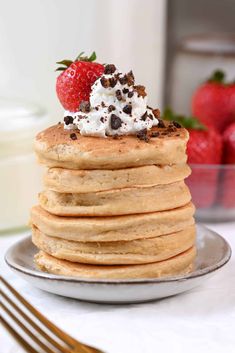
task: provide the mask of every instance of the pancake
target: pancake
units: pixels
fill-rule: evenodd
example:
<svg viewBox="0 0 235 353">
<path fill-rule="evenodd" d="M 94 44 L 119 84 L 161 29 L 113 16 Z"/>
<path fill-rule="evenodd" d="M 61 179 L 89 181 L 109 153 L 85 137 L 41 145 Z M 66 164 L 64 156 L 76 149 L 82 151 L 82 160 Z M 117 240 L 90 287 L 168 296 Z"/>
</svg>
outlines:
<svg viewBox="0 0 235 353">
<path fill-rule="evenodd" d="M 156 165 L 146 166 L 114 170 L 77 170 L 58 168 L 48 168 L 44 176 L 44 184 L 46 188 L 54 191 L 68 193 L 84 193 L 101 191 L 106 190 L 133 187 L 148 186 L 163 185 L 173 183 L 184 179 L 190 175 L 190 167 L 186 164 L 175 164 L 173 165 L 158 166 Z"/>
<path fill-rule="evenodd" d="M 191 201 L 191 196 L 189 190 L 183 180 L 175 183 L 164 185 L 150 187 L 128 188 L 104 191 L 93 193 L 60 193 L 50 190 L 46 190 L 39 194 L 39 201 L 42 208 L 53 214 L 64 216 L 105 216 L 133 214 L 152 212 L 167 210 L 176 208 L 184 205 Z"/>
<path fill-rule="evenodd" d="M 30 222 L 47 235 L 69 240 L 84 242 L 95 242 L 125 240 L 130 240 L 155 237 L 176 232 L 186 228 L 194 224 L 194 220 L 193 216 L 195 209 L 191 202 L 185 206 L 168 211 L 164 211 L 144 214 L 107 217 L 63 217 L 50 214 L 39 206 L 34 206 L 31 210 L 31 218 Z"/>
<path fill-rule="evenodd" d="M 183 253 L 167 260 L 148 264 L 134 265 L 115 265 L 117 266 L 93 265 L 74 263 L 69 261 L 57 259 L 49 255 L 42 251 L 35 255 L 35 263 L 40 270 L 58 275 L 73 277 L 77 277 L 81 279 L 106 279 L 104 280 L 113 279 L 134 279 L 155 278 L 185 274 L 191 272 L 193 268 L 193 264 L 196 254 L 196 248 L 192 247 Z"/>
<path fill-rule="evenodd" d="M 59 167 L 73 169 L 116 169 L 148 165 L 159 165 L 178 164 L 185 163 L 187 159 L 186 152 L 186 145 L 189 135 L 186 129 L 182 128 L 177 128 L 171 129 L 154 127 L 149 134 L 155 133 L 159 136 L 150 138 L 149 142 L 139 139 L 135 136 L 131 135 L 121 136 L 115 139 L 111 137 L 104 138 L 98 137 L 84 136 L 80 135 L 78 130 L 71 131 L 77 135 L 77 140 L 70 139 L 71 130 L 65 130 L 62 123 L 51 127 L 41 132 L 36 136 L 35 143 L 35 151 L 40 162 L 50 167 Z"/>
<path fill-rule="evenodd" d="M 195 242 L 195 226 L 193 225 L 181 231 L 171 234 L 153 238 L 128 241 L 102 242 L 88 242 L 90 243 L 64 240 L 43 234 L 38 228 L 34 227 L 32 229 L 32 241 L 39 249 L 44 251 L 54 257 L 74 262 L 93 264 L 106 265 L 137 264 L 141 264 L 162 261 L 177 255 L 185 251 L 193 246 Z"/>
</svg>

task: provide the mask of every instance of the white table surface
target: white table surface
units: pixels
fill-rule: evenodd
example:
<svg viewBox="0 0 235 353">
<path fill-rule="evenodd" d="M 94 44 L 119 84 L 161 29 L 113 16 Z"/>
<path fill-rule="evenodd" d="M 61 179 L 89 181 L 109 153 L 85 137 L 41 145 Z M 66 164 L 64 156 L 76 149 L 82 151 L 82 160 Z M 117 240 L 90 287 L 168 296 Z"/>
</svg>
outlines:
<svg viewBox="0 0 235 353">
<path fill-rule="evenodd" d="M 124 305 L 102 305 L 87 303 L 61 297 L 47 293 L 35 288 L 11 272 L 4 263 L 3 256 L 7 248 L 23 235 L 0 236 L 0 271 L 14 286 L 18 290 L 36 307 L 51 320 L 78 339 L 98 347 L 109 353 L 185 353 L 235 353 L 235 254 L 232 258 L 228 264 L 204 285 L 181 295 L 146 304 Z M 22 351 L 4 329 L 0 327 L 0 353 L 21 353 Z M 209 225 L 210 227 L 225 237 L 229 242 L 235 252 L 235 223 Z"/>
</svg>

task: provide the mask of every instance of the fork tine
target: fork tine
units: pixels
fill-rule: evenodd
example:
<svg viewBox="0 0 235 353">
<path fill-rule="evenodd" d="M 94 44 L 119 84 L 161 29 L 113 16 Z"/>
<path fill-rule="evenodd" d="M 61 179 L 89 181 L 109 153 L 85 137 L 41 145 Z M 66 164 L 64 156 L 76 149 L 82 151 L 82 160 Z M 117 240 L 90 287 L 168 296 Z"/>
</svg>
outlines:
<svg viewBox="0 0 235 353">
<path fill-rule="evenodd" d="M 8 323 L 7 320 L 6 322 L 2 316 L 0 316 L 0 321 L 5 328 L 25 350 L 29 353 L 39 353 L 35 349 L 28 344 L 28 342 L 21 337 Z"/>
<path fill-rule="evenodd" d="M 75 347 L 80 349 L 82 351 L 79 353 L 87 353 L 91 351 L 90 348 L 87 347 L 81 343 L 72 338 L 72 337 L 61 330 L 51 322 L 29 303 L 9 284 L 1 275 L 0 279 L 8 289 L 28 310 L 31 314 L 32 314 L 45 326 L 56 336 L 60 338 L 63 342 L 67 343 L 71 348 Z M 91 349 L 93 349 L 92 346 Z"/>
<path fill-rule="evenodd" d="M 52 349 L 46 346 L 43 342 L 39 340 L 39 338 L 32 333 L 14 314 L 2 303 L 0 305 L 3 309 L 8 315 L 8 316 L 12 318 L 13 320 L 26 334 L 39 346 L 47 353 L 56 353 Z"/>
<path fill-rule="evenodd" d="M 61 345 L 45 332 L 23 311 L 3 292 L 0 289 L 0 294 L 14 309 L 16 311 L 23 317 L 25 321 L 29 324 L 40 334 L 50 343 L 64 353 L 70 353 L 71 351 Z"/>
</svg>

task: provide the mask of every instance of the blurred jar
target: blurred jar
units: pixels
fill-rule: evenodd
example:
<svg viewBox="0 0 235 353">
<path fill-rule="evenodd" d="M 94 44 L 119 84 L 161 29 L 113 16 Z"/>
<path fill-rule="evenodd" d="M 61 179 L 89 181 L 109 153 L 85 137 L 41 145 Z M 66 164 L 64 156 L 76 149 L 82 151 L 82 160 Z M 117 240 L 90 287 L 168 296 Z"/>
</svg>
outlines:
<svg viewBox="0 0 235 353">
<path fill-rule="evenodd" d="M 45 111 L 36 105 L 18 100 L 13 100 L 0 98 L 0 196 L 0 234 L 12 231 L 16 231 L 26 227 L 28 223 L 30 207 L 37 202 L 37 194 L 41 188 L 41 170 L 37 165 L 33 150 L 33 140 L 36 133 L 44 128 L 48 125 L 48 117 Z"/>
<path fill-rule="evenodd" d="M 212 72 L 218 69 L 222 69 L 226 73 L 228 80 L 235 81 L 235 35 L 208 35 L 193 35 L 185 38 L 180 42 L 175 56 L 171 64 L 169 85 L 167 89 L 168 92 L 167 103 L 171 107 L 177 112 L 186 115 L 191 114 L 191 102 L 192 96 L 197 87 L 209 77 L 211 76 Z"/>
</svg>

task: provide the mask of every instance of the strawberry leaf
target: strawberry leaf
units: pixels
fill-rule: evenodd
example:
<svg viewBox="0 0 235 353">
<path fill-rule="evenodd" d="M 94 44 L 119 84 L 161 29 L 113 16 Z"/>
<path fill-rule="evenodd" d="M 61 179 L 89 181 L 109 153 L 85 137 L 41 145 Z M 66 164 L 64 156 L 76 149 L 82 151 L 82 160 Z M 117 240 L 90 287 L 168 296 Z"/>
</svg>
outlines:
<svg viewBox="0 0 235 353">
<path fill-rule="evenodd" d="M 211 76 L 207 81 L 208 82 L 213 82 L 223 84 L 225 83 L 225 73 L 221 70 L 216 70 L 216 72 L 215 70 Z"/>
<path fill-rule="evenodd" d="M 70 66 L 73 62 L 72 60 L 65 60 L 67 59 L 61 61 L 55 62 L 58 64 L 65 65 L 66 67 Z"/>
<path fill-rule="evenodd" d="M 65 71 L 67 67 L 59 67 L 54 71 Z"/>
<path fill-rule="evenodd" d="M 82 56 L 85 52 L 80 52 L 77 56 L 74 61 L 79 61 Z"/>
<path fill-rule="evenodd" d="M 89 58 L 89 60 L 90 62 L 95 61 L 97 57 L 95 52 L 92 52 L 92 53 Z"/>
<path fill-rule="evenodd" d="M 95 52 L 91 52 L 93 53 L 89 56 L 91 57 L 85 56 L 83 56 L 84 52 L 82 52 L 76 57 L 75 61 L 82 61 L 91 62 L 95 61 L 97 57 Z"/>
<path fill-rule="evenodd" d="M 175 114 L 169 107 L 165 109 L 165 110 L 162 117 L 165 120 L 171 121 L 175 121 L 177 122 L 187 129 L 204 130 L 206 130 L 206 128 L 197 118 L 193 117 L 188 117 L 181 115 Z"/>
</svg>

